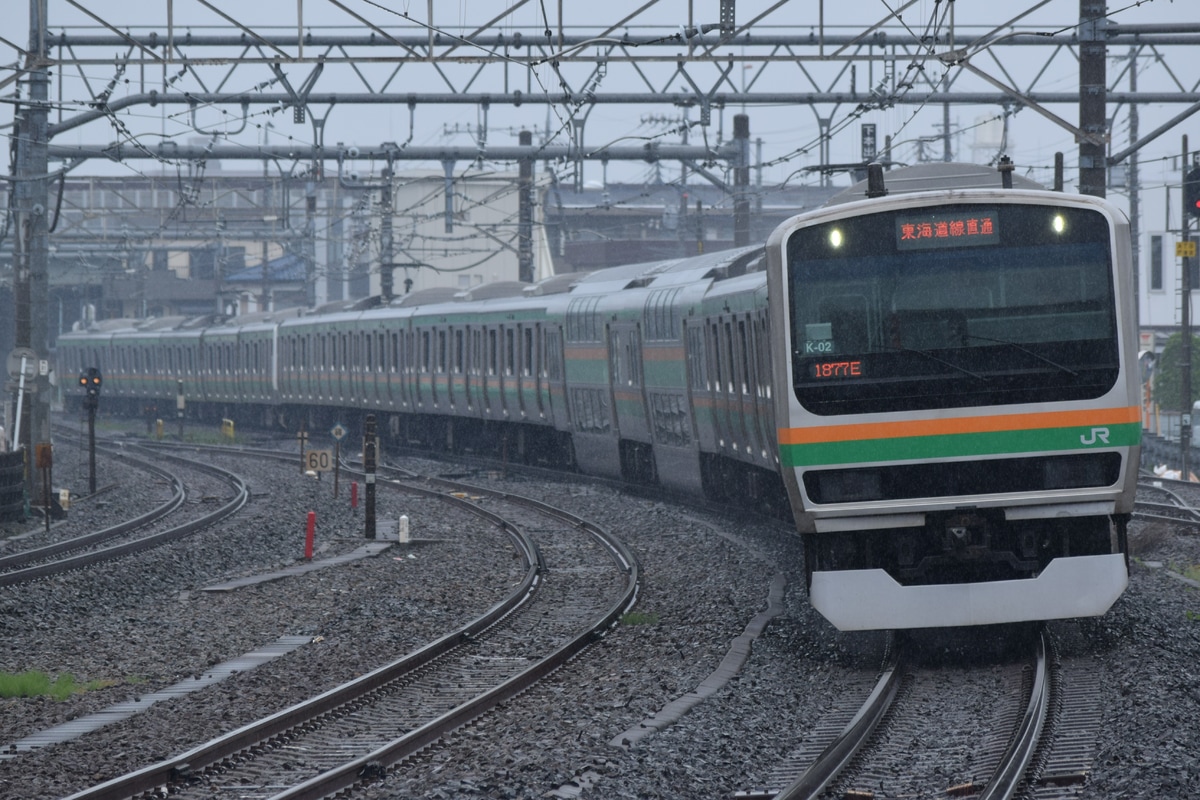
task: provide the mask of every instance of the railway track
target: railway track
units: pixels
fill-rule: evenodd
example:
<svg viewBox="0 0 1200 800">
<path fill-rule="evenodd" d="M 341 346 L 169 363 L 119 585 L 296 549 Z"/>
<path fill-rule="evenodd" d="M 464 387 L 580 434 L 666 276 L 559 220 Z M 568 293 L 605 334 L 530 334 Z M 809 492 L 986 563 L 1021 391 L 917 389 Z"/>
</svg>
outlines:
<svg viewBox="0 0 1200 800">
<path fill-rule="evenodd" d="M 1200 529 L 1200 510 L 1195 507 L 1196 500 L 1187 498 L 1186 494 L 1200 491 L 1200 485 L 1188 482 L 1159 478 L 1140 480 L 1138 485 L 1139 499 L 1135 507 L 1134 517 L 1145 521 L 1183 524 L 1196 529 Z"/>
<path fill-rule="evenodd" d="M 72 795 L 73 800 L 132 797 L 149 792 L 168 792 L 174 797 L 236 797 L 321 798 L 377 777 L 499 704 L 511 700 L 603 634 L 632 603 L 638 590 L 639 571 L 633 555 L 613 537 L 582 519 L 536 501 L 443 480 L 427 481 L 386 479 L 379 485 L 415 492 L 461 506 L 491 522 L 511 537 L 526 565 L 525 577 L 504 599 L 475 620 L 408 655 L 344 685 L 167 760 Z"/>
<path fill-rule="evenodd" d="M 923 796 L 968 797 L 998 800 L 1014 797 L 1024 783 L 1040 746 L 1051 703 L 1051 680 L 1046 633 L 1037 636 L 1029 666 L 1005 666 L 963 672 L 912 668 L 903 644 L 889 646 L 889 656 L 872 692 L 844 726 L 837 732 L 816 733 L 815 738 L 824 746 L 814 758 L 811 746 L 797 750 L 771 773 L 774 788 L 738 793 L 740 800 L 814 800 L 821 797 L 874 798 Z M 968 704 L 946 699 L 969 695 L 980 699 Z M 964 740 L 962 730 L 977 732 Z"/>
<path fill-rule="evenodd" d="M 249 500 L 249 491 L 244 481 L 237 475 L 202 462 L 172 454 L 162 454 L 158 457 L 175 461 L 189 470 L 213 478 L 229 492 L 218 507 L 205 506 L 200 513 L 180 524 L 168 524 L 171 517 L 183 507 L 187 498 L 187 487 L 179 475 L 159 465 L 133 455 L 124 448 L 105 447 L 104 452 L 109 456 L 135 466 L 165 482 L 170 488 L 170 497 L 158 507 L 125 522 L 97 531 L 0 557 L 0 587 L 11 586 L 121 558 L 186 537 L 236 513 Z"/>
</svg>

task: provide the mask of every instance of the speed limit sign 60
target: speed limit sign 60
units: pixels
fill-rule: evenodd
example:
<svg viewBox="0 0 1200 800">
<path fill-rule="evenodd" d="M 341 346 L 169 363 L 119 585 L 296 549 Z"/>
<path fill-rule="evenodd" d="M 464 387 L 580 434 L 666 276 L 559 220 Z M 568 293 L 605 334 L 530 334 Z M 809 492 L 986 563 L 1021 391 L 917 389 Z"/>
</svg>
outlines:
<svg viewBox="0 0 1200 800">
<path fill-rule="evenodd" d="M 333 470 L 333 459 L 331 450 L 309 450 L 305 452 L 305 462 L 307 471 L 322 472 Z"/>
</svg>

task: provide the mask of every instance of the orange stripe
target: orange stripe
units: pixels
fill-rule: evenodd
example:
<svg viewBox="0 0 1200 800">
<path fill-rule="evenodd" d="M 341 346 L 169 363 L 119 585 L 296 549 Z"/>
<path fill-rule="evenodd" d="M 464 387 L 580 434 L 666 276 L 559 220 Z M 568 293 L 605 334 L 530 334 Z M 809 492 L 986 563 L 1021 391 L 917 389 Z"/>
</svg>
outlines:
<svg viewBox="0 0 1200 800">
<path fill-rule="evenodd" d="M 682 360 L 684 350 L 682 347 L 648 347 L 644 349 L 644 359 L 647 361 L 667 361 Z"/>
<path fill-rule="evenodd" d="M 821 426 L 802 428 L 782 428 L 778 430 L 779 444 L 800 444 L 988 432 L 1139 422 L 1141 418 L 1139 406 L 1117 408 L 970 417 Z"/>
</svg>

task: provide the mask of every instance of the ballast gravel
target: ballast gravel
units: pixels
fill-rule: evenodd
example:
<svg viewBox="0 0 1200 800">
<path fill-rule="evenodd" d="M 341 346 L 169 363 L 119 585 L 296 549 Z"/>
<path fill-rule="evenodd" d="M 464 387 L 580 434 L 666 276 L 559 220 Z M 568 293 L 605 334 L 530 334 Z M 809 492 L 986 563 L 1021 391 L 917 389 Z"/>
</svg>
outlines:
<svg viewBox="0 0 1200 800">
<path fill-rule="evenodd" d="M 0 671 L 69 674 L 82 689 L 66 699 L 0 697 L 0 798 L 59 798 L 166 757 L 311 696 L 409 652 L 486 609 L 520 579 L 520 563 L 494 529 L 439 503 L 384 491 L 377 493 L 380 519 L 409 515 L 415 544 L 341 566 L 215 594 L 204 587 L 302 563 L 306 514 L 316 512 L 316 559 L 364 544 L 362 510 L 350 509 L 348 484 L 335 501 L 329 476 L 317 481 L 270 460 L 203 456 L 241 475 L 251 484 L 253 500 L 234 520 L 134 558 L 0 592 Z M 556 504 L 605 526 L 635 549 L 645 575 L 637 613 L 533 691 L 363 790 L 368 798 L 722 798 L 766 785 L 773 766 L 802 745 L 808 732 L 880 665 L 885 642 L 882 633 L 839 633 L 806 605 L 799 542 L 779 523 L 712 514 L 569 480 L 555 481 L 481 472 L 472 479 Z M 1091 656 L 1103 672 L 1103 718 L 1089 782 L 1062 795 L 1095 798 L 1200 796 L 1200 725 L 1195 724 L 1200 647 L 1200 605 L 1195 587 L 1172 576 L 1200 563 L 1200 541 L 1168 527 L 1134 525 L 1130 588 L 1105 618 L 1052 624 L 1061 657 Z M 29 752 L 3 753 L 10 742 L 121 702 L 141 697 L 289 635 L 309 640 L 287 655 L 83 736 Z M 789 581 L 780 612 L 756 639 L 746 664 L 724 687 L 672 724 L 625 747 L 620 739 L 709 678 L 750 621 L 764 609 L 777 573 Z M 162 490 L 135 469 L 102 458 L 103 475 L 117 488 L 74 506 L 50 536 L 78 535 L 162 502 Z M 985 644 L 975 631 L 952 631 L 937 639 L 939 649 L 993 647 L 1005 631 L 990 629 Z M 1 555 L 29 545 L 34 525 L 5 526 Z M 76 492 L 86 488 L 86 476 L 65 468 L 59 477 Z M 457 471 L 459 467 L 410 461 L 420 471 Z"/>
</svg>

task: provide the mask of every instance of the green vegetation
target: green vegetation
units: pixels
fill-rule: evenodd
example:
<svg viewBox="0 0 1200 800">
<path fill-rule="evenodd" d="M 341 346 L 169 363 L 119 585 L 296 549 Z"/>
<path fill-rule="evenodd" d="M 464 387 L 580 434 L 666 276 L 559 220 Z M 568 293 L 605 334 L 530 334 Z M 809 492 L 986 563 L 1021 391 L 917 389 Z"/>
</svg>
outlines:
<svg viewBox="0 0 1200 800">
<path fill-rule="evenodd" d="M 0 672 L 0 698 L 49 696 L 57 701 L 65 700 L 73 694 L 99 689 L 112 685 L 114 681 L 91 681 L 81 685 L 77 683 L 74 677 L 68 673 L 61 674 L 53 679 L 46 673 L 33 670 L 19 673 Z"/>
<path fill-rule="evenodd" d="M 620 622 L 625 625 L 653 625 L 659 623 L 659 617 L 656 613 L 633 611 L 623 615 Z"/>
<path fill-rule="evenodd" d="M 1182 403 L 1182 335 L 1177 333 L 1169 338 L 1157 360 L 1154 377 L 1153 398 L 1163 410 L 1170 411 L 1190 410 L 1193 402 L 1200 399 L 1200 381 L 1193 377 L 1191 402 Z M 1200 375 L 1200 337 L 1193 336 L 1191 354 L 1193 376 Z"/>
</svg>

